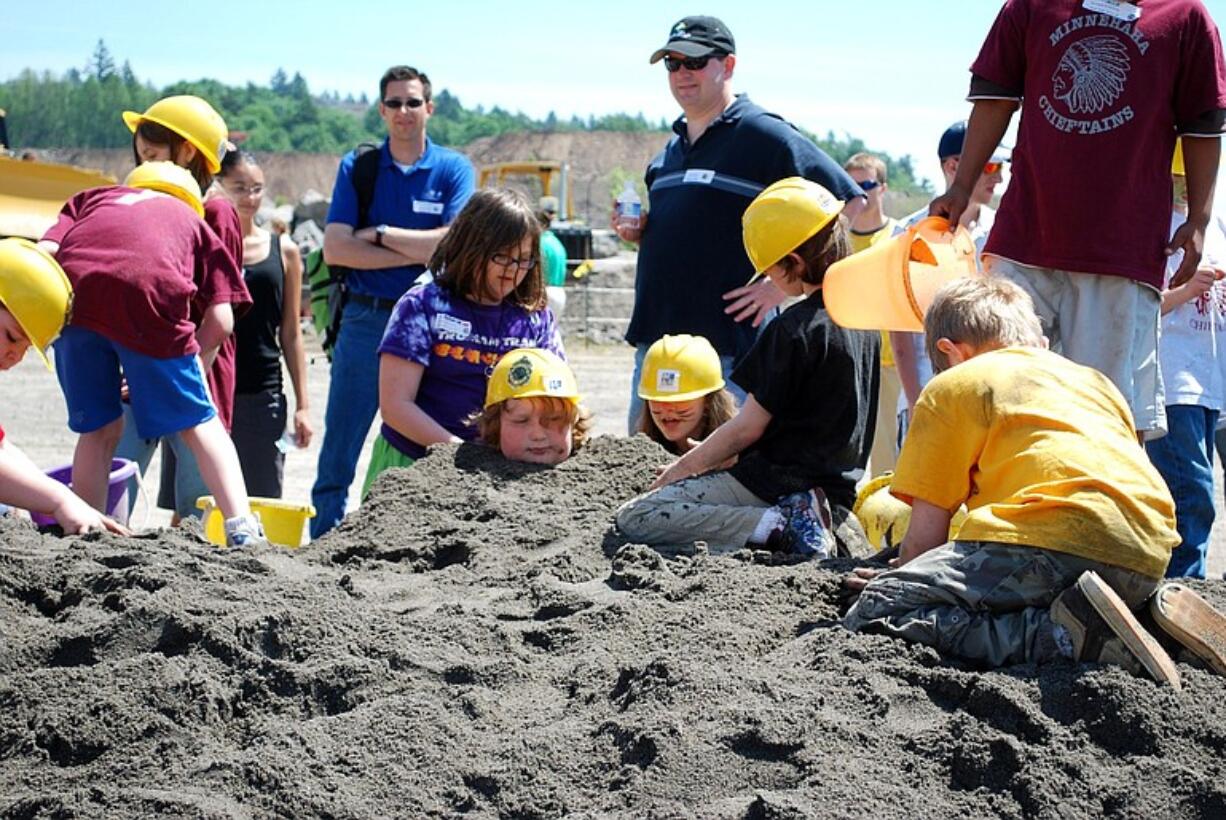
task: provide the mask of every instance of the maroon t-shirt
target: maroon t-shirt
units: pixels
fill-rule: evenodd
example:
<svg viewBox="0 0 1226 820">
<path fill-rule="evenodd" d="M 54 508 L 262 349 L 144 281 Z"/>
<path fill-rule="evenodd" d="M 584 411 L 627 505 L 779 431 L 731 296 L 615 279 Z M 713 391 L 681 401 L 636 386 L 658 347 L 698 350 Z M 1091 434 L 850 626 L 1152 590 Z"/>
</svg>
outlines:
<svg viewBox="0 0 1226 820">
<path fill-rule="evenodd" d="M 1226 66 L 1217 29 L 1199 0 L 1143 0 L 1139 19 L 1131 22 L 1084 7 L 1089 0 L 1008 0 L 1000 12 L 971 70 L 976 75 L 1024 100 L 1009 184 L 984 251 L 1026 264 L 1078 272 L 1123 276 L 1162 289 L 1172 196 L 1170 166 L 1179 126 L 1226 105 Z"/>
<path fill-rule="evenodd" d="M 231 333 L 221 345 L 212 367 L 207 374 L 207 382 L 217 410 L 219 419 L 227 432 L 231 431 L 236 378 L 236 337 Z M 216 234 L 240 270 L 243 256 L 243 239 L 241 225 L 233 204 L 221 198 L 215 198 L 205 203 L 205 220 Z M 252 303 L 244 282 L 241 300 L 232 299 L 236 317 Z M 192 321 L 198 325 L 204 310 L 212 304 L 195 300 L 192 304 Z"/>
<path fill-rule="evenodd" d="M 116 186 L 87 190 L 71 198 L 44 239 L 60 244 L 56 257 L 73 285 L 74 295 L 71 323 L 94 331 L 137 352 L 159 359 L 198 353 L 191 303 L 249 302 L 240 267 L 215 233 L 185 204 L 169 196 L 152 191 Z"/>
</svg>

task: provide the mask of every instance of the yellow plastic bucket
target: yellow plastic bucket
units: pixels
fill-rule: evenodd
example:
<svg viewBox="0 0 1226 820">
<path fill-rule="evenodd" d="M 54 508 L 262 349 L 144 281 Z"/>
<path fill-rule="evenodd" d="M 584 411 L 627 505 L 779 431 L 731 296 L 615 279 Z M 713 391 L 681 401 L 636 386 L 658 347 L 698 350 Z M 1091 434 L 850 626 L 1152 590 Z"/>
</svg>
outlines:
<svg viewBox="0 0 1226 820">
<path fill-rule="evenodd" d="M 293 548 L 299 547 L 303 543 L 305 523 L 316 515 L 316 509 L 310 504 L 297 504 L 277 499 L 252 497 L 248 500 L 253 511 L 259 516 L 267 538 L 273 544 Z M 203 496 L 197 499 L 196 506 L 203 511 L 203 524 L 206 539 L 219 546 L 226 546 L 223 517 L 212 496 Z"/>
</svg>

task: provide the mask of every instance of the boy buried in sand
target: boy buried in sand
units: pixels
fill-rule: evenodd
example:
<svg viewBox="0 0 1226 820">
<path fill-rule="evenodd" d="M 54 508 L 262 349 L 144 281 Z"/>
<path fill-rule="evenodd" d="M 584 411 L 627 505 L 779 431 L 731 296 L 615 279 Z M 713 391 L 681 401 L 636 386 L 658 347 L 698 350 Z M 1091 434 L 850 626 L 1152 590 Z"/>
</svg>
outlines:
<svg viewBox="0 0 1226 820">
<path fill-rule="evenodd" d="M 591 421 L 590 412 L 579 403 L 580 396 L 573 373 L 563 360 L 551 351 L 535 348 L 521 348 L 510 351 L 500 359 L 489 379 L 483 411 L 474 418 L 481 440 L 490 446 L 498 448 L 506 459 L 553 466 L 561 463 L 581 447 L 586 440 Z"/>
<path fill-rule="evenodd" d="M 43 350 L 61 331 L 70 307 L 72 292 L 67 278 L 52 258 L 25 239 L 0 239 L 0 370 L 6 370 L 18 364 L 32 345 L 50 369 Z M 65 532 L 72 534 L 104 529 L 128 536 L 127 529 L 93 509 L 63 484 L 45 474 L 8 440 L 0 427 L 0 502 L 52 516 Z"/>
<path fill-rule="evenodd" d="M 879 632 L 930 645 L 943 652 L 992 667 L 1061 658 L 1114 663 L 1179 687 L 1179 675 L 1169 656 L 1131 613 L 1149 601 L 1154 621 L 1218 672 L 1226 675 L 1226 619 L 1188 589 L 1173 584 L 1158 589 L 1173 546 L 1178 542 L 1170 493 L 1136 441 L 1132 416 L 1121 394 L 1104 375 L 1048 351 L 1029 295 L 1005 279 L 961 279 L 940 289 L 924 321 L 928 350 L 938 374 L 921 393 L 892 485 L 892 493 L 912 504 L 912 518 L 893 569 L 882 573 L 862 568 L 845 582 L 861 593 L 843 620 L 851 631 Z M 955 542 L 946 543 L 951 514 L 964 501 L 970 511 Z"/>
</svg>

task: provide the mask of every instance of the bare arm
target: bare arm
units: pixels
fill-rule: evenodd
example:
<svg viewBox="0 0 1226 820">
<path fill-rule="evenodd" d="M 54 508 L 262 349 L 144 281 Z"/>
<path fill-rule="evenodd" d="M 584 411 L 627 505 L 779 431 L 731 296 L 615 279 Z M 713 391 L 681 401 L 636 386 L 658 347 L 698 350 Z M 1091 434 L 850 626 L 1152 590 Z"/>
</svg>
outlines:
<svg viewBox="0 0 1226 820">
<path fill-rule="evenodd" d="M 449 230 L 448 226 L 422 230 L 409 229 L 389 226 L 383 237 L 384 248 L 391 249 L 403 257 L 401 264 L 427 264 L 439 243 Z M 377 235 L 374 226 L 355 231 L 354 235 L 359 239 L 374 244 Z"/>
<path fill-rule="evenodd" d="M 933 549 L 946 543 L 949 539 L 949 529 L 952 513 L 928 502 L 917 498 L 912 500 L 912 511 L 909 525 L 900 547 L 899 564 L 905 564 Z"/>
<path fill-rule="evenodd" d="M 52 515 L 65 532 L 73 534 L 94 530 L 107 530 L 129 536 L 128 530 L 89 506 L 66 486 L 48 476 L 40 470 L 18 449 L 6 440 L 0 442 L 0 502 L 31 511 Z"/>
<path fill-rule="evenodd" d="M 1210 290 L 1218 279 L 1222 278 L 1222 274 L 1210 268 L 1202 266 L 1196 270 L 1191 278 L 1183 284 L 1166 290 L 1162 292 L 1161 314 L 1165 315 L 1181 305 L 1196 298 Z"/>
<path fill-rule="evenodd" d="M 462 440 L 445 429 L 419 407 L 415 400 L 425 368 L 418 363 L 385 353 L 380 356 L 379 383 L 379 398 L 380 410 L 383 420 L 398 432 L 422 446 L 450 442 L 458 443 Z"/>
<path fill-rule="evenodd" d="M 206 372 L 211 369 L 221 344 L 232 334 L 234 323 L 233 309 L 230 303 L 217 303 L 206 308 L 196 332 L 197 341 L 201 349 L 200 354 Z"/>
<path fill-rule="evenodd" d="M 772 418 L 771 414 L 757 402 L 751 394 L 736 416 L 718 428 L 698 445 L 665 469 L 652 485 L 650 489 L 656 489 L 679 480 L 704 473 L 720 467 L 731 458 L 741 453 L 760 438 Z"/>
<path fill-rule="evenodd" d="M 915 347 L 919 334 L 904 332 L 890 331 L 889 335 L 891 346 L 894 352 L 895 364 L 903 391 L 906 397 L 908 409 L 913 409 L 922 389 L 920 382 L 918 366 L 918 356 Z"/>
<path fill-rule="evenodd" d="M 309 403 L 305 352 L 302 339 L 299 315 L 300 310 L 303 264 L 300 251 L 294 243 L 283 237 L 281 241 L 282 260 L 285 273 L 282 316 L 279 337 L 294 393 L 295 409 L 293 417 L 294 442 L 301 448 L 309 445 L 313 432 L 309 417 Z"/>
<path fill-rule="evenodd" d="M 1017 101 L 1009 99 L 975 99 L 968 123 L 963 150 L 954 181 L 946 192 L 932 201 L 929 211 L 930 215 L 945 216 L 953 225 L 958 223 L 969 202 L 970 193 L 982 172 L 984 166 L 1000 142 L 1018 105 Z"/>
<path fill-rule="evenodd" d="M 378 247 L 373 242 L 373 228 L 362 230 L 370 232 L 370 240 L 361 238 L 352 226 L 341 223 L 330 223 L 325 227 L 323 248 L 325 262 L 330 265 L 340 265 L 351 268 L 365 270 L 377 270 L 403 266 L 416 263 L 390 247 Z M 432 233 L 428 231 L 419 233 Z"/>
<path fill-rule="evenodd" d="M 1192 277 L 1199 265 L 1203 251 L 1204 235 L 1210 216 L 1221 148 L 1219 137 L 1186 137 L 1182 139 L 1187 186 L 1188 204 L 1187 220 L 1175 233 L 1166 249 L 1168 256 L 1181 248 L 1184 253 L 1183 259 L 1171 282 L 1172 287 L 1181 285 Z"/>
</svg>

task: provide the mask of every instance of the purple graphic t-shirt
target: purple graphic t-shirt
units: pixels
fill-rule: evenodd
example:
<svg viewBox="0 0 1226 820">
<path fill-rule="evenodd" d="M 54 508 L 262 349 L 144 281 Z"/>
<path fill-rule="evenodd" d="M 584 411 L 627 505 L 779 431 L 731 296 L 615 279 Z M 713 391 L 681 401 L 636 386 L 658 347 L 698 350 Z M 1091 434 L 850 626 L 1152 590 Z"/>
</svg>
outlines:
<svg viewBox="0 0 1226 820">
<path fill-rule="evenodd" d="M 562 342 L 551 310 L 531 311 L 505 302 L 494 306 L 479 305 L 432 283 L 411 288 L 397 302 L 378 350 L 420 364 L 425 368 L 415 400 L 417 405 L 445 429 L 466 441 L 476 437 L 476 429 L 466 423 L 468 418 L 483 407 L 488 378 L 499 358 L 509 351 L 522 347 L 547 349 L 565 358 Z M 425 448 L 383 423 L 382 434 L 395 448 L 414 459 L 424 456 Z"/>
</svg>

